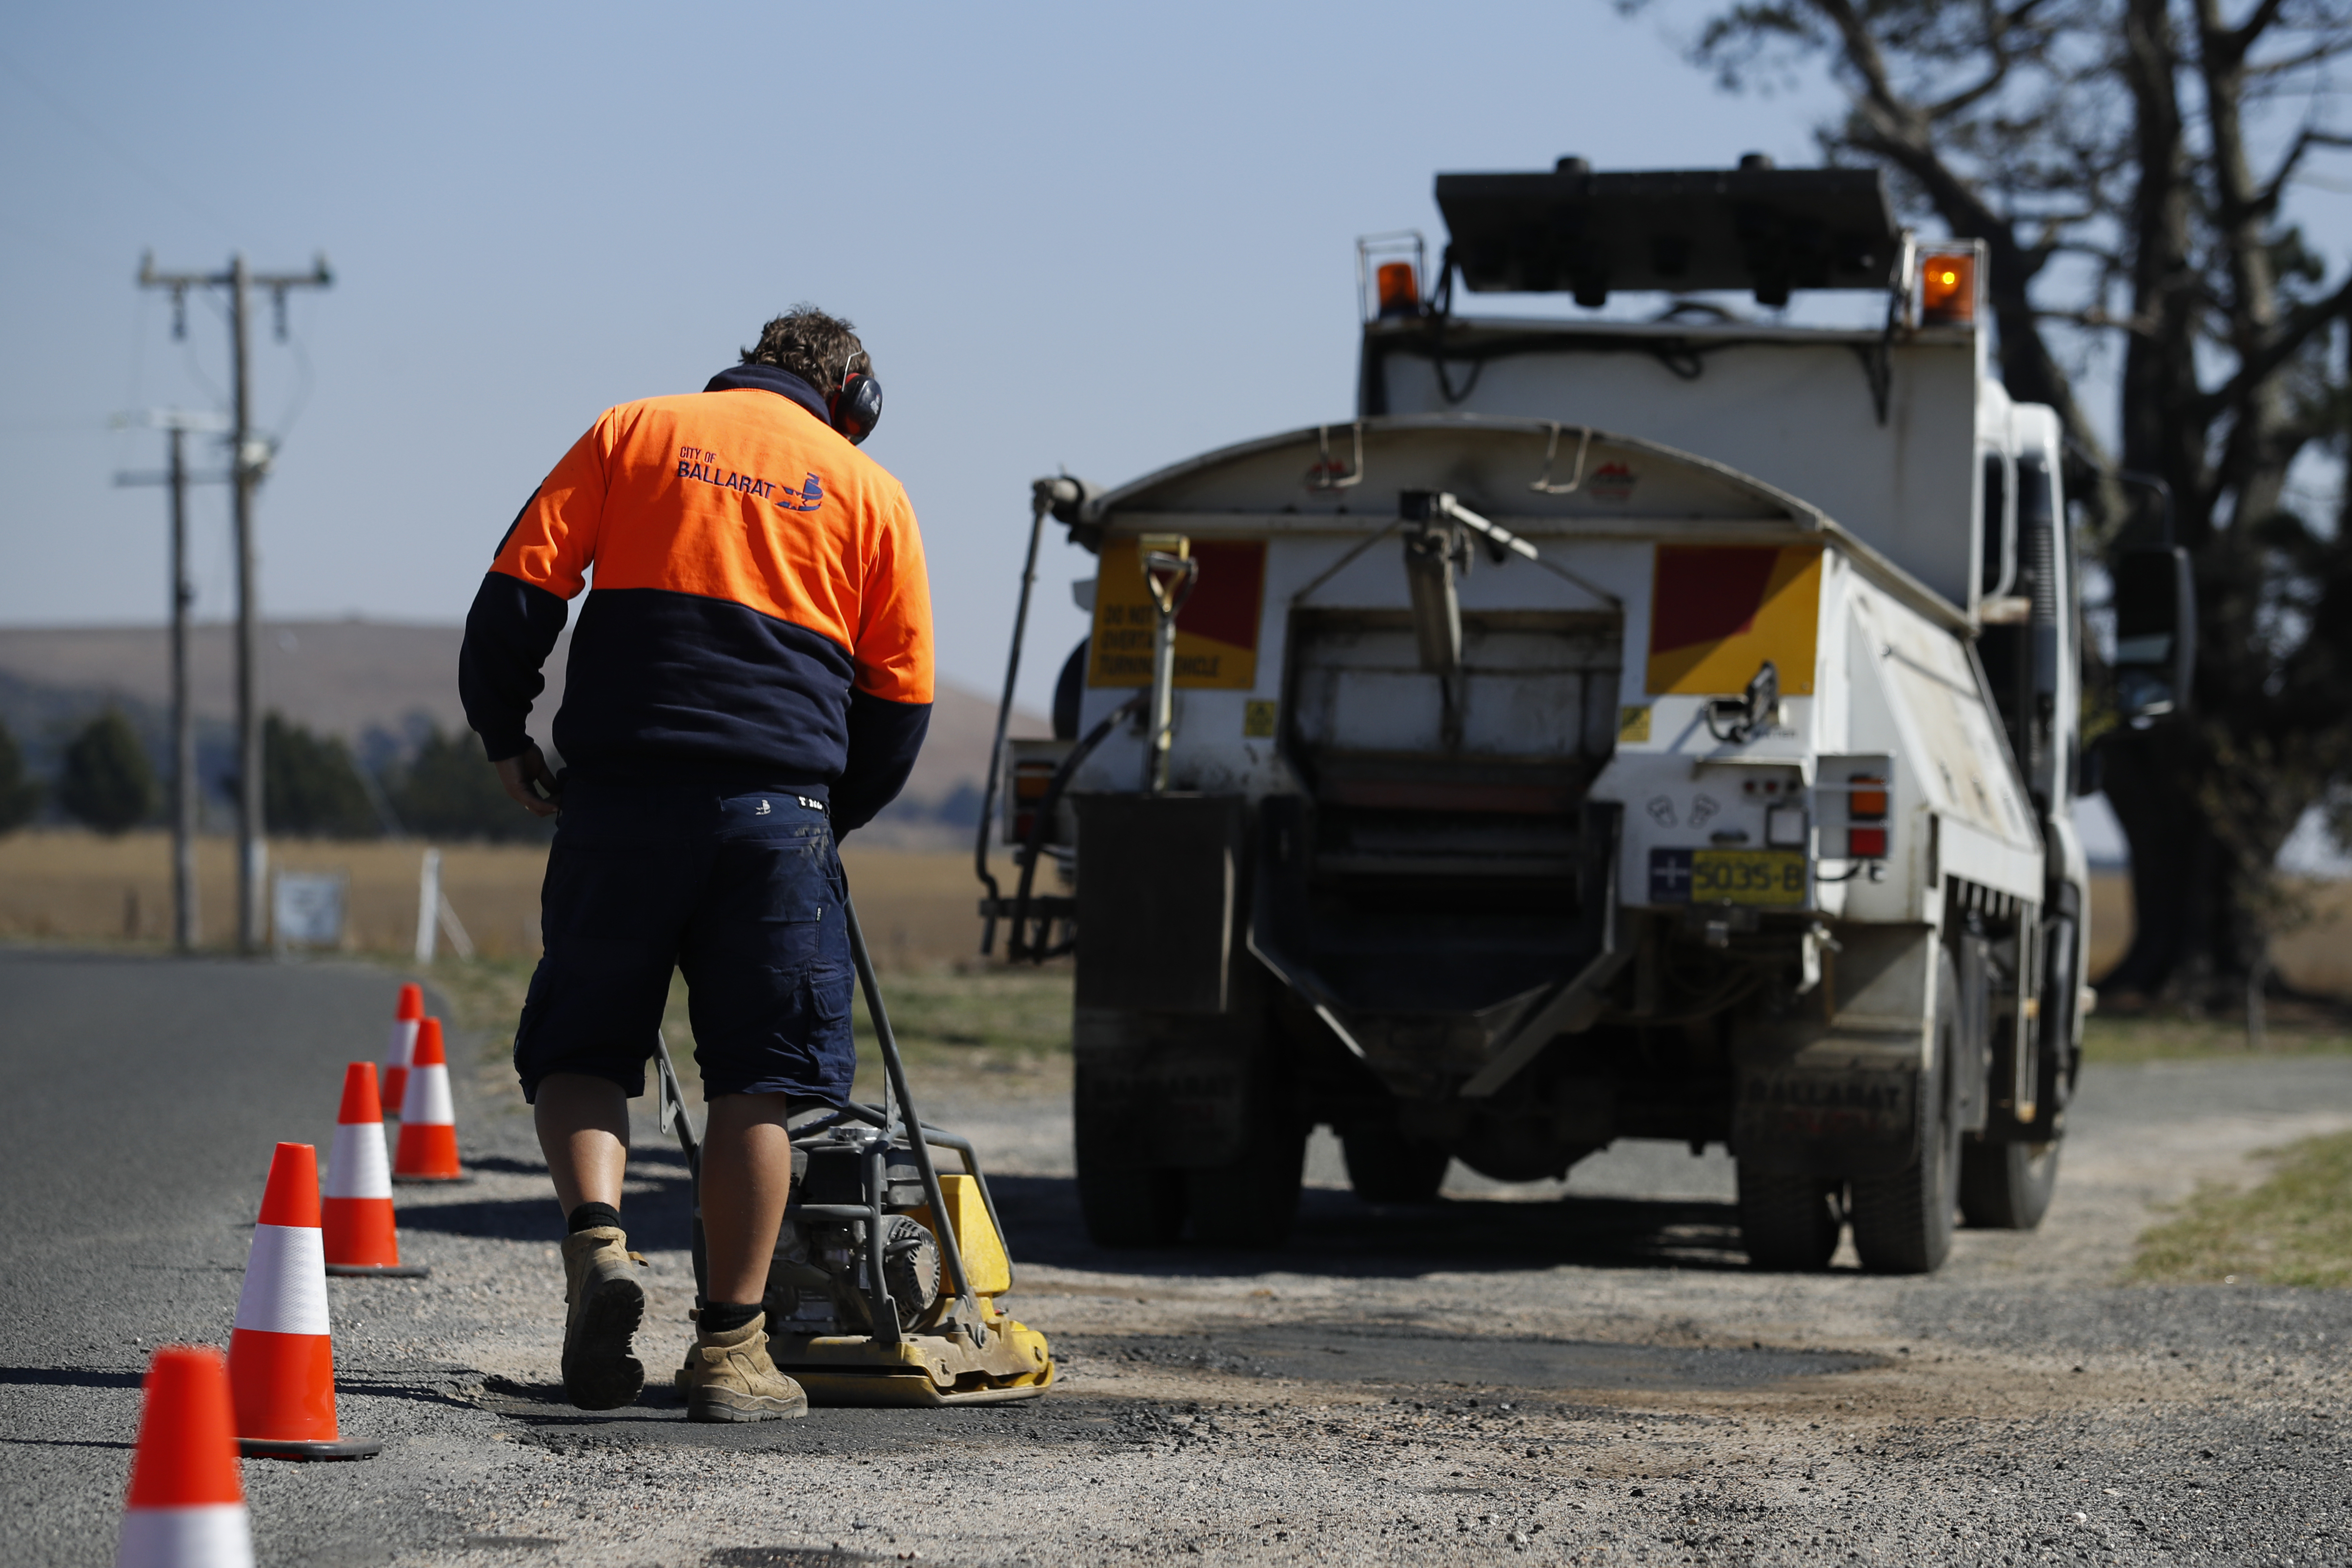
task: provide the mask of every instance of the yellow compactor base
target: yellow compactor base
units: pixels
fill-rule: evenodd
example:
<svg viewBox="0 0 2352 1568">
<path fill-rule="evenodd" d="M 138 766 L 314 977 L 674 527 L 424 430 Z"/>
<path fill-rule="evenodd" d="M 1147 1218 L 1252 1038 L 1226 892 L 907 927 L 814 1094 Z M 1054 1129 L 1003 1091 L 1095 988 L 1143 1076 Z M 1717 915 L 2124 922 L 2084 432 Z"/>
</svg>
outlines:
<svg viewBox="0 0 2352 1568">
<path fill-rule="evenodd" d="M 1013 1319 L 1001 1317 L 992 1324 L 988 1348 L 976 1352 L 961 1335 L 909 1333 L 893 1349 L 865 1336 L 772 1336 L 768 1348 L 777 1368 L 801 1383 L 813 1405 L 890 1405 L 939 1406 L 1010 1402 L 1041 1395 L 1055 1381 L 1055 1365 L 1043 1335 Z"/>
</svg>

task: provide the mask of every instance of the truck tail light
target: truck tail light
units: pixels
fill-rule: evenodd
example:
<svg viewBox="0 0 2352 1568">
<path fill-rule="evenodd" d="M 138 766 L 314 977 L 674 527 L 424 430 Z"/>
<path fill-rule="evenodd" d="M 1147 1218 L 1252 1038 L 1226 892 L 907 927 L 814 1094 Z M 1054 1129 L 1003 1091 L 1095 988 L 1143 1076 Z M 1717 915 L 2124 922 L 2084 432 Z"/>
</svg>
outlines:
<svg viewBox="0 0 2352 1568">
<path fill-rule="evenodd" d="M 1886 858 L 1888 837 L 1886 823 L 1889 806 L 1885 776 L 1874 774 L 1854 774 L 1848 777 L 1848 858 L 1874 859 Z"/>
<path fill-rule="evenodd" d="M 1967 323 L 1974 319 L 1976 298 L 1975 279 L 1976 258 L 1971 252 L 1954 254 L 1930 254 L 1923 259 L 1921 279 L 1921 320 L 1929 324 Z"/>
<path fill-rule="evenodd" d="M 1034 826 L 1036 807 L 1044 799 L 1057 764 L 1053 759 L 1024 759 L 1015 763 L 1012 778 L 1013 822 L 1013 843 L 1025 846 Z"/>
<path fill-rule="evenodd" d="M 1421 315 L 1421 300 L 1415 268 L 1410 262 L 1396 261 L 1381 264 L 1377 270 L 1379 315 L 1383 318 Z"/>
</svg>

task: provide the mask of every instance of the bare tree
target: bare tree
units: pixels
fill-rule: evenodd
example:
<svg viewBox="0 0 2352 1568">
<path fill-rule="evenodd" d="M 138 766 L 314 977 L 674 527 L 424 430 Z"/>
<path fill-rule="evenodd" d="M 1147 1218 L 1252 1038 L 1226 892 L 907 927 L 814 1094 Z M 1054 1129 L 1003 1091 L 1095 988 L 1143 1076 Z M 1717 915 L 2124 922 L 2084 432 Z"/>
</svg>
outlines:
<svg viewBox="0 0 2352 1568">
<path fill-rule="evenodd" d="M 2352 145 L 2333 125 L 2330 67 L 2352 48 L 2352 5 L 2344 0 L 2251 0 L 2235 17 L 2212 0 L 1774 0 L 1731 6 L 1706 24 L 1691 53 L 1733 89 L 1825 67 L 1847 93 L 1847 111 L 1819 133 L 1828 158 L 1888 167 L 1907 208 L 1989 246 L 1999 365 L 2011 395 L 2058 409 L 2077 455 L 2073 489 L 2086 500 L 2084 542 L 2094 553 L 2170 537 L 2192 552 L 2200 597 L 2200 662 L 2189 716 L 2101 735 L 2105 786 L 2134 854 L 2137 934 L 2109 985 L 2212 1007 L 2234 1005 L 2269 973 L 2268 942 L 2293 906 L 2273 868 L 2283 843 L 2315 805 L 2352 826 L 2352 499 L 2317 527 L 2290 504 L 2289 473 L 2305 451 L 2346 443 L 2351 366 L 2328 363 L 2338 322 L 2352 316 L 2352 279 L 2331 288 L 2286 210 L 2313 153 Z M 2111 424 L 2095 419 L 2083 399 L 2104 380 L 2117 401 Z"/>
</svg>

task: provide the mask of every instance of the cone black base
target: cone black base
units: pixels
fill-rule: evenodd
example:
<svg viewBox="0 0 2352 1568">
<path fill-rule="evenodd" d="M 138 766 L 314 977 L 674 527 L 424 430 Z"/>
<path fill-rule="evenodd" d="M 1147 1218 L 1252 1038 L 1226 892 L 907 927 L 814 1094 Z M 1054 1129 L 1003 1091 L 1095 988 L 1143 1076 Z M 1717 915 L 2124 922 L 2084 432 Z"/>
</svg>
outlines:
<svg viewBox="0 0 2352 1568">
<path fill-rule="evenodd" d="M 404 1174 L 395 1173 L 391 1179 L 395 1184 L 411 1185 L 432 1185 L 472 1183 L 476 1177 L 470 1173 L 449 1176 Z"/>
<path fill-rule="evenodd" d="M 240 1455 L 246 1458 L 310 1461 L 355 1460 L 375 1457 L 383 1450 L 381 1441 L 352 1438 L 331 1441 L 270 1440 L 239 1437 L 237 1441 Z"/>
<path fill-rule="evenodd" d="M 380 1266 L 347 1265 L 330 1263 L 325 1266 L 325 1272 L 330 1276 L 352 1277 L 414 1278 L 420 1279 L 429 1277 L 429 1266 L 419 1264 Z"/>
</svg>

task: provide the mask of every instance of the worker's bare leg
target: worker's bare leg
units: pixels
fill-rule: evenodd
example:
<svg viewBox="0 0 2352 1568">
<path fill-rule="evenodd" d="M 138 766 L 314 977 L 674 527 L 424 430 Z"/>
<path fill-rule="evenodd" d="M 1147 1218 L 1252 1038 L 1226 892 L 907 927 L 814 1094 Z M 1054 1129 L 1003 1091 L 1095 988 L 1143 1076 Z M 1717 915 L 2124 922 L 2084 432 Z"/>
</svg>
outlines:
<svg viewBox="0 0 2352 1568">
<path fill-rule="evenodd" d="M 534 1094 L 535 1125 L 569 1228 L 562 1248 L 566 1272 L 567 1317 L 562 1368 L 568 1398 L 584 1409 L 609 1409 L 633 1403 L 643 1384 L 643 1364 L 631 1353 L 633 1335 L 642 1321 L 644 1298 L 617 1215 L 627 1155 L 627 1100 L 621 1085 L 592 1074 L 551 1073 L 541 1080 Z"/>
<path fill-rule="evenodd" d="M 757 1306 L 765 1294 L 769 1268 L 789 1191 L 792 1154 L 784 1094 L 729 1094 L 709 1100 L 700 1190 L 708 1263 L 708 1295 L 709 1301 Z"/>
<path fill-rule="evenodd" d="M 691 1421 L 751 1421 L 799 1415 L 808 1407 L 800 1384 L 779 1372 L 767 1351 L 762 1297 L 790 1184 L 792 1155 L 785 1095 L 768 1093 L 723 1095 L 710 1100 L 700 1184 L 707 1258 L 707 1298 L 683 1375 Z"/>
<path fill-rule="evenodd" d="M 551 1073 L 540 1081 L 534 1100 L 535 1127 L 561 1204 L 567 1218 L 582 1203 L 593 1202 L 619 1208 L 628 1148 L 627 1100 L 622 1087 L 607 1079 L 586 1074 Z"/>
</svg>

